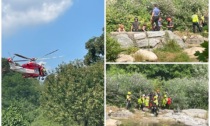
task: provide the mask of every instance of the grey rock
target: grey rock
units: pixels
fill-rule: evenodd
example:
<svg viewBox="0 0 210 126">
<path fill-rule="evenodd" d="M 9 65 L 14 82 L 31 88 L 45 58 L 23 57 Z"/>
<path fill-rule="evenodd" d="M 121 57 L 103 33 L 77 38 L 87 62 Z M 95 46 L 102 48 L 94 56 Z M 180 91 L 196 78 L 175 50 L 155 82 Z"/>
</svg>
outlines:
<svg viewBox="0 0 210 126">
<path fill-rule="evenodd" d="M 190 126 L 206 126 L 208 125 L 207 122 L 206 116 L 207 112 L 206 110 L 198 109 L 189 109 L 185 110 L 182 110 L 182 112 L 176 113 L 171 112 L 169 111 L 161 117 L 163 117 L 165 119 L 173 119 L 177 122 L 180 122 Z"/>
<path fill-rule="evenodd" d="M 127 48 L 135 46 L 134 45 L 133 41 L 129 38 L 127 34 L 119 34 L 113 38 L 117 39 L 118 43 L 120 44 L 122 48 Z"/>
<path fill-rule="evenodd" d="M 135 40 L 142 39 L 146 38 L 146 33 L 142 32 L 134 34 L 134 38 Z"/>
<path fill-rule="evenodd" d="M 189 109 L 185 110 L 182 110 L 182 113 L 184 113 L 189 116 L 193 117 L 202 118 L 207 118 L 207 114 L 208 114 L 206 110 L 200 109 Z"/>
<path fill-rule="evenodd" d="M 165 35 L 165 31 L 147 31 L 147 35 L 149 38 L 154 37 L 160 37 Z"/>
<path fill-rule="evenodd" d="M 138 40 L 136 41 L 137 47 L 143 48 L 147 47 L 151 47 L 154 48 L 157 44 L 161 42 L 161 40 L 160 39 L 162 38 L 151 38 L 149 39 Z"/>
<path fill-rule="evenodd" d="M 194 44 L 200 44 L 204 42 L 204 37 L 200 35 L 193 35 L 185 41 L 187 42 L 185 43 Z"/>
<path fill-rule="evenodd" d="M 128 118 L 133 116 L 134 114 L 128 110 L 120 110 L 122 111 L 113 112 L 111 115 L 111 117 L 120 118 Z"/>
<path fill-rule="evenodd" d="M 167 29 L 166 34 L 168 34 L 169 39 L 174 40 L 176 41 L 174 42 L 178 42 L 177 43 L 181 48 L 185 48 L 185 44 L 181 37 L 180 38 L 177 34 L 176 36 L 172 31 L 168 31 Z M 167 37 L 167 36 L 166 35 L 166 37 Z"/>
</svg>

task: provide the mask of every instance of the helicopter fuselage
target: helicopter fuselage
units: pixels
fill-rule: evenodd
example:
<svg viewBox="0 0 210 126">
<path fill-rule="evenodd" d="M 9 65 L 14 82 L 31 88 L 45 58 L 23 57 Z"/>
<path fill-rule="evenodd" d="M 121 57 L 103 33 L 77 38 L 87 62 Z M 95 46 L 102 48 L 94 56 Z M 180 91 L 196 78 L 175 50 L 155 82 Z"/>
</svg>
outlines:
<svg viewBox="0 0 210 126">
<path fill-rule="evenodd" d="M 45 76 L 41 71 L 44 67 L 34 62 L 30 62 L 23 64 L 20 66 L 16 65 L 9 57 L 8 61 L 10 66 L 11 71 L 12 70 L 23 74 L 23 77 L 27 78 L 30 77 L 36 78 L 37 77 L 43 77 Z"/>
</svg>

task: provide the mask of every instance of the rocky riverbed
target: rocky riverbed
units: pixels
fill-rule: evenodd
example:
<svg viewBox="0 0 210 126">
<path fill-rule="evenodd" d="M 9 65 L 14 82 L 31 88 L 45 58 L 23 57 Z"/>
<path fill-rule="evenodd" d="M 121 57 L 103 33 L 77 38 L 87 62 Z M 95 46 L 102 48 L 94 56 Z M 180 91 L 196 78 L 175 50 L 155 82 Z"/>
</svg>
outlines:
<svg viewBox="0 0 210 126">
<path fill-rule="evenodd" d="M 108 106 L 106 110 L 106 126 L 115 126 L 133 125 L 135 124 L 135 126 L 154 126 L 152 125 L 159 126 L 204 126 L 208 126 L 208 113 L 206 110 L 200 109 L 188 109 L 177 112 L 176 112 L 173 110 L 169 110 L 167 109 L 163 110 L 159 110 L 159 114 L 158 117 L 156 117 L 152 114 L 149 112 L 151 111 L 145 108 L 144 110 L 146 111 L 140 111 L 142 110 L 134 109 L 131 113 L 130 111 L 123 108 L 119 108 L 111 106 Z"/>
</svg>

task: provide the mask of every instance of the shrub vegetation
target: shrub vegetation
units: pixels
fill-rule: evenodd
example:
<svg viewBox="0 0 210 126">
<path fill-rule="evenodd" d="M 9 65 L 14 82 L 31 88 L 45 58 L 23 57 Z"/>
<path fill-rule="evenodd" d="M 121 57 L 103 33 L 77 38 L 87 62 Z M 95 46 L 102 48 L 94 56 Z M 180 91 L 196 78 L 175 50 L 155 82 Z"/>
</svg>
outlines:
<svg viewBox="0 0 210 126">
<path fill-rule="evenodd" d="M 162 94 L 166 91 L 173 101 L 171 108 L 176 108 L 178 107 L 182 109 L 197 108 L 204 109 L 208 109 L 208 65 L 200 64 L 193 65 L 189 64 L 185 65 L 181 64 L 150 64 L 144 65 L 146 64 L 136 65 L 135 64 L 129 65 L 122 64 L 120 65 L 107 65 L 106 90 L 107 94 L 106 98 L 107 104 L 114 105 L 121 107 L 125 107 L 125 101 L 127 92 L 130 91 L 132 92 L 132 105 L 134 108 L 137 104 L 137 99 L 143 94 L 148 94 L 157 90 L 158 88 Z"/>
</svg>

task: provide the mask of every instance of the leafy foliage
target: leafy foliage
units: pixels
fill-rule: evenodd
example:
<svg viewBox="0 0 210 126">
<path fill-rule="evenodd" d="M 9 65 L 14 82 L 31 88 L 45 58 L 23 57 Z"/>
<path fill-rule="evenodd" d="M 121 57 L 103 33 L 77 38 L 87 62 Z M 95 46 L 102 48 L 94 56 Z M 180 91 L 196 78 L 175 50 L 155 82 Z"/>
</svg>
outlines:
<svg viewBox="0 0 210 126">
<path fill-rule="evenodd" d="M 208 80 L 205 78 L 185 78 L 181 79 L 177 78 L 176 79 L 165 82 L 165 90 L 169 90 L 168 91 L 174 102 L 174 106 L 178 106 L 176 105 L 178 104 L 180 108 L 184 109 L 189 108 L 200 108 L 207 109 L 208 107 Z M 178 92 L 180 93 L 177 93 Z"/>
<path fill-rule="evenodd" d="M 3 115 L 5 115 L 3 118 L 8 121 L 9 120 L 19 121 L 21 122 L 16 124 L 19 125 L 27 125 L 32 122 L 37 115 L 38 114 L 34 111 L 38 108 L 39 105 L 40 89 L 41 88 L 38 81 L 34 79 L 24 79 L 21 74 L 13 72 L 9 70 L 9 66 L 6 59 L 4 57 L 2 60 L 2 68 L 4 72 L 3 71 L 2 78 L 2 103 Z M 8 123 L 2 122 L 2 125 L 9 125 Z M 13 113 L 13 115 L 9 114 Z M 11 122 L 14 123 L 16 122 Z"/>
<path fill-rule="evenodd" d="M 37 111 L 35 112 L 39 113 L 31 124 L 31 126 L 60 126 L 62 125 L 55 122 L 53 122 L 53 121 L 48 119 L 48 116 L 44 114 L 44 110 L 40 108 L 39 108 L 35 110 Z"/>
<path fill-rule="evenodd" d="M 140 24 L 141 22 L 141 27 L 145 22 L 150 29 L 151 27 L 150 19 L 151 17 L 151 13 L 153 8 L 153 4 L 156 3 L 160 9 L 161 11 L 161 16 L 163 19 L 163 29 L 167 29 L 165 27 L 167 23 L 164 19 L 168 16 L 172 16 L 174 24 L 174 29 L 183 30 L 187 30 L 192 29 L 191 26 L 191 17 L 195 11 L 196 12 L 197 12 L 200 16 L 202 12 L 204 15 L 208 15 L 208 1 L 206 0 L 199 0 L 201 1 L 193 0 L 175 0 L 171 1 L 165 0 L 155 0 L 151 2 L 150 0 L 117 0 L 114 2 L 106 2 L 108 3 L 106 7 L 106 20 L 107 32 L 116 31 L 117 29 L 118 24 L 124 24 L 126 31 L 130 31 L 131 24 L 134 20 L 134 17 L 138 17 Z M 112 0 L 107 0 L 110 1 Z"/>
<path fill-rule="evenodd" d="M 86 42 L 85 47 L 88 51 L 88 52 L 85 56 L 84 63 L 87 65 L 89 65 L 95 62 L 102 61 L 103 63 L 104 49 L 104 34 L 103 34 L 99 37 L 95 37 L 91 39 L 88 40 L 88 42 Z"/>
<path fill-rule="evenodd" d="M 3 102 L 2 100 L 3 107 L 8 107 L 10 103 L 10 101 L 15 100 L 22 99 L 26 99 L 33 104 L 37 105 L 38 107 L 39 103 L 39 87 L 37 86 L 38 82 L 35 80 L 25 79 L 21 77 L 23 76 L 17 73 L 16 73 L 12 76 L 5 76 L 2 80 L 2 84 L 3 82 L 2 88 L 5 90 L 2 90 L 2 94 Z"/>
<path fill-rule="evenodd" d="M 79 125 L 84 124 L 84 126 L 90 125 L 103 125 L 103 111 L 104 113 L 103 106 L 103 64 L 99 63 L 89 66 L 85 66 L 82 61 L 78 61 L 68 64 L 64 64 L 60 65 L 57 69 L 57 76 L 49 76 L 46 80 L 45 85 L 45 89 L 42 95 L 42 104 L 45 109 L 47 114 L 51 119 L 64 125 L 69 125 L 75 122 Z"/>
<path fill-rule="evenodd" d="M 119 53 L 123 51 L 122 50 L 119 43 L 108 35 L 107 34 L 106 41 L 106 58 L 107 62 L 111 62 L 116 60 L 118 56 Z"/>
<path fill-rule="evenodd" d="M 107 73 L 112 73 L 113 75 L 118 73 L 139 73 L 146 74 L 144 75 L 148 78 L 159 78 L 162 80 L 167 80 L 175 78 L 191 77 L 195 74 L 191 74 L 195 71 L 193 66 L 189 64 L 184 65 L 174 64 L 170 64 L 166 65 L 162 64 L 140 64 L 142 65 L 135 64 L 125 65 L 127 64 L 113 65 L 115 64 L 111 65 L 108 64 L 107 67 Z M 206 65 L 204 69 L 207 70 Z M 120 71 L 124 71 L 125 72 L 120 72 Z M 197 76 L 197 75 L 198 74 L 194 75 Z"/>
<path fill-rule="evenodd" d="M 137 100 L 141 94 L 151 92 L 154 88 L 152 84 L 151 86 L 151 81 L 146 79 L 145 77 L 139 74 L 135 73 L 131 74 L 108 75 L 110 74 L 107 75 L 106 83 L 107 90 L 106 88 L 107 93 L 106 91 L 107 97 L 106 95 L 107 100 L 107 104 L 110 104 L 115 105 L 121 107 L 125 107 L 125 106 L 126 100 L 125 102 L 127 92 L 130 91 L 132 92 L 132 102 L 135 107 L 135 105 Z"/>
<path fill-rule="evenodd" d="M 206 41 L 200 45 L 204 48 L 206 49 L 201 53 L 198 51 L 196 51 L 196 53 L 194 55 L 199 57 L 197 58 L 199 61 L 208 62 L 208 42 Z"/>
<path fill-rule="evenodd" d="M 5 125 L 8 126 L 27 126 L 28 124 L 28 122 L 24 119 L 23 114 L 20 109 L 20 108 L 14 105 L 12 105 L 5 110 L 3 110 L 2 115 L 3 115 L 2 118 L 2 125 L 5 126 Z"/>
<path fill-rule="evenodd" d="M 107 76 L 106 81 L 107 83 L 106 88 L 107 94 L 106 98 L 107 104 L 115 105 L 121 107 L 125 107 L 125 103 L 126 95 L 128 91 L 132 92 L 132 105 L 134 108 L 137 104 L 137 99 L 143 94 L 148 94 L 155 91 L 159 89 L 162 95 L 166 91 L 173 101 L 172 108 L 176 108 L 178 107 L 182 109 L 193 108 L 197 108 L 208 109 L 208 75 L 206 71 L 208 71 L 208 65 L 201 64 L 191 65 L 172 64 L 162 65 L 156 64 L 158 65 L 151 65 L 147 64 L 147 65 L 142 64 L 140 65 L 108 65 Z M 161 76 L 167 76 L 171 79 L 164 80 L 163 81 Z M 151 76 L 151 72 L 154 76 Z M 127 70 L 122 68 L 127 68 Z"/>
</svg>

